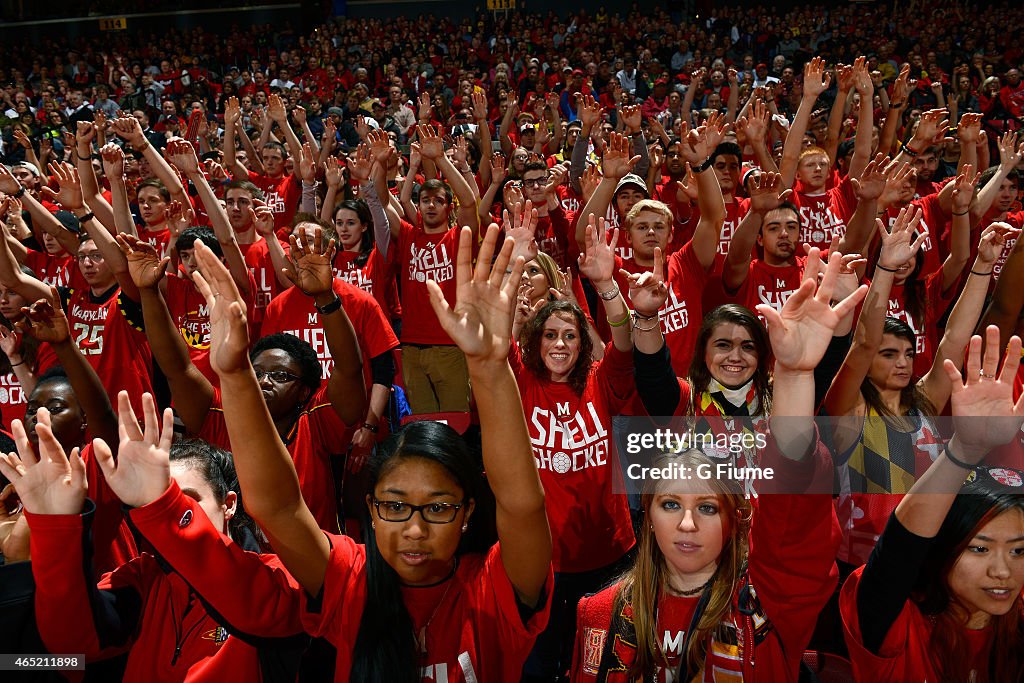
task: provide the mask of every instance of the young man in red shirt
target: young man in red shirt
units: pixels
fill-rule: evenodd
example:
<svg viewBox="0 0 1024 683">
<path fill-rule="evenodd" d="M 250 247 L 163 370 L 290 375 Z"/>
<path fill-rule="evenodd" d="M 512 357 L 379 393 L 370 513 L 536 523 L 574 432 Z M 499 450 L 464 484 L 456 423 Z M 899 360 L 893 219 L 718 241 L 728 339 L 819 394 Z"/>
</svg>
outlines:
<svg viewBox="0 0 1024 683">
<path fill-rule="evenodd" d="M 420 186 L 415 226 L 403 222 L 391 225 L 391 234 L 397 245 L 401 276 L 401 295 L 403 312 L 402 341 L 402 363 L 404 384 L 413 414 L 468 411 L 469 407 L 468 372 L 464 356 L 440 325 L 430 304 L 426 281 L 433 280 L 440 286 L 449 304 L 455 306 L 455 259 L 460 225 L 472 228 L 475 245 L 478 228 L 476 198 L 472 188 L 445 154 L 440 133 L 429 126 L 417 126 L 423 160 L 431 161 L 440 171 L 446 182 L 431 178 Z M 452 195 L 459 200 L 457 212 Z"/>
<path fill-rule="evenodd" d="M 245 168 L 236 157 L 236 137 L 239 133 L 240 110 L 234 100 L 228 102 L 225 112 L 224 165 L 235 179 L 248 179 L 264 193 L 264 200 L 274 213 L 275 227 L 279 234 L 287 234 L 299 205 L 302 193 L 301 181 L 296 173 L 287 174 L 285 163 L 289 155 L 297 162 L 301 158 L 302 150 L 299 140 L 287 119 L 287 112 L 281 98 L 272 94 L 268 101 L 268 126 L 275 122 L 285 137 L 287 147 L 271 139 L 264 143 L 260 152 L 264 173 L 256 173 Z"/>
<path fill-rule="evenodd" d="M 828 189 L 833 176 L 833 161 L 825 150 L 815 145 L 803 150 L 803 138 L 818 97 L 828 89 L 832 78 L 826 74 L 824 60 L 815 58 L 805 66 L 802 98 L 784 147 L 780 171 L 784 186 L 796 190 L 791 201 L 799 210 L 802 233 L 795 239 L 823 250 L 828 249 L 833 239 L 845 236 L 848 222 L 857 205 L 851 179 L 860 177 L 870 159 L 873 123 L 872 110 L 866 107 L 861 108 L 848 175 L 832 188 Z M 858 59 L 853 68 L 853 84 L 862 101 L 869 102 L 873 96 L 874 88 L 863 57 Z"/>
</svg>

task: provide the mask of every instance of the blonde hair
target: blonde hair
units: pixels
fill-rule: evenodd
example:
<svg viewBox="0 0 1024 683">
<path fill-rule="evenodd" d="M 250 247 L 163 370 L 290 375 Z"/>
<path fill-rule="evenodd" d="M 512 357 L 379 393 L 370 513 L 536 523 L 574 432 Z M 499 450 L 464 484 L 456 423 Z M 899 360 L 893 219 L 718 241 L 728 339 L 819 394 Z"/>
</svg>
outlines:
<svg viewBox="0 0 1024 683">
<path fill-rule="evenodd" d="M 641 528 L 637 556 L 633 566 L 621 576 L 612 614 L 618 614 L 626 603 L 630 604 L 636 637 L 636 656 L 627 677 L 645 679 L 657 666 L 668 667 L 667 657 L 659 645 L 656 620 L 658 597 L 661 591 L 667 588 L 667 566 L 649 520 L 650 510 L 659 491 L 669 482 L 648 480 L 641 496 L 642 506 L 646 519 Z M 736 482 L 711 478 L 705 483 L 716 496 L 721 508 L 720 514 L 727 529 L 727 535 L 711 585 L 711 595 L 683 654 L 683 670 L 702 673 L 710 639 L 719 633 L 730 611 L 748 552 L 751 505 Z M 655 459 L 651 467 L 662 468 L 674 464 L 693 469 L 681 471 L 696 471 L 697 465 L 712 463 L 701 451 L 692 450 L 677 454 L 664 454 Z"/>
<path fill-rule="evenodd" d="M 561 290 L 567 285 L 553 258 L 543 251 L 538 251 L 534 261 L 544 274 L 548 282 L 548 287 Z M 551 298 L 549 295 L 544 298 Z"/>
<path fill-rule="evenodd" d="M 651 199 L 643 199 L 635 204 L 626 215 L 623 226 L 625 230 L 630 230 L 632 223 L 641 212 L 645 211 L 657 213 L 663 216 L 667 220 L 670 230 L 674 221 L 674 217 L 672 212 L 666 204 L 660 201 Z"/>
</svg>

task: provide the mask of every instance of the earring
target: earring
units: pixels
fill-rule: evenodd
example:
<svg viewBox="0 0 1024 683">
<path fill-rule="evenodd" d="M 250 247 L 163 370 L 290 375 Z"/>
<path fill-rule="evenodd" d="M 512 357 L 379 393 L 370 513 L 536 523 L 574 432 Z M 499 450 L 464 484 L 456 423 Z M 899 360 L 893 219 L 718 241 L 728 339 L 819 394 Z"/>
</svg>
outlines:
<svg viewBox="0 0 1024 683">
<path fill-rule="evenodd" d="M 376 528 L 375 522 L 371 522 L 371 528 L 374 529 Z"/>
<path fill-rule="evenodd" d="M 465 533 L 468 529 L 468 523 L 467 523 L 462 526 L 462 532 Z"/>
</svg>

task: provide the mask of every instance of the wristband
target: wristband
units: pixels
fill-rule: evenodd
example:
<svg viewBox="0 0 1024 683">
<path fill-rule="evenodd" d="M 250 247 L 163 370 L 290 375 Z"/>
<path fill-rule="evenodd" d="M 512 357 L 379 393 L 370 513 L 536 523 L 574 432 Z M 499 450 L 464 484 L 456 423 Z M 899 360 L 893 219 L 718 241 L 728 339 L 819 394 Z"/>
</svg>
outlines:
<svg viewBox="0 0 1024 683">
<path fill-rule="evenodd" d="M 920 152 L 914 150 L 908 145 L 903 145 L 902 152 L 909 156 L 914 157 L 919 156 Z"/>
<path fill-rule="evenodd" d="M 635 310 L 633 312 L 634 317 L 645 320 L 650 320 L 655 319 L 660 317 L 660 313 L 656 311 L 653 315 L 645 315 Z"/>
<path fill-rule="evenodd" d="M 966 211 L 958 213 L 956 212 L 952 212 L 953 217 L 954 216 L 961 216 L 966 215 L 970 213 L 969 209 Z"/>
<path fill-rule="evenodd" d="M 21 197 L 25 194 L 26 190 L 25 186 L 21 186 L 19 190 L 12 195 L 11 196 L 16 199 Z"/>
<path fill-rule="evenodd" d="M 967 470 L 974 471 L 978 469 L 978 466 L 966 463 L 960 460 L 953 455 L 947 442 L 944 448 L 943 452 L 947 459 L 953 464 L 959 467 Z"/>
<path fill-rule="evenodd" d="M 90 211 L 80 216 L 76 216 L 80 224 L 92 220 L 95 216 L 94 212 Z"/>
<path fill-rule="evenodd" d="M 628 311 L 622 320 L 618 321 L 613 321 L 609 318 L 606 319 L 610 327 L 620 327 L 624 326 L 628 323 L 630 319 L 630 315 Z"/>
<path fill-rule="evenodd" d="M 77 149 L 75 153 L 78 159 L 82 161 L 89 161 L 91 158 L 91 156 L 83 156 L 77 152 Z"/>
<path fill-rule="evenodd" d="M 375 434 L 379 432 L 379 425 L 372 425 L 368 423 L 364 422 L 362 428 Z"/>
<path fill-rule="evenodd" d="M 985 272 L 980 272 L 973 270 L 970 271 L 971 274 L 983 277 L 992 275 L 993 274 L 993 270 L 992 270 Z"/>
<path fill-rule="evenodd" d="M 335 297 L 333 301 L 322 307 L 315 305 L 316 310 L 322 315 L 327 315 L 338 311 L 342 306 L 342 300 L 335 292 Z"/>
<path fill-rule="evenodd" d="M 714 155 L 711 155 L 703 162 L 697 167 L 693 170 L 697 173 L 700 173 L 705 171 L 711 167 L 714 159 Z"/>
<path fill-rule="evenodd" d="M 23 360 L 17 363 L 11 363 L 10 365 L 12 368 L 18 366 L 23 365 L 25 361 Z"/>
<path fill-rule="evenodd" d="M 906 103 L 905 99 L 904 101 L 896 102 L 890 102 L 890 108 L 900 108 L 906 104 Z"/>
<path fill-rule="evenodd" d="M 882 266 L 880 264 L 876 264 L 876 268 L 883 270 L 887 272 L 894 273 L 898 272 L 898 269 L 893 269 Z"/>
<path fill-rule="evenodd" d="M 634 329 L 643 332 L 649 332 L 658 329 L 660 325 L 660 321 L 656 315 L 652 318 L 645 318 L 633 312 L 633 325 Z M 639 324 L 640 320 L 654 321 L 649 327 L 644 327 Z"/>
<path fill-rule="evenodd" d="M 611 301 L 615 299 L 619 296 L 620 290 L 617 284 L 615 284 L 612 289 L 606 292 L 597 292 L 600 298 L 605 301 Z"/>
</svg>

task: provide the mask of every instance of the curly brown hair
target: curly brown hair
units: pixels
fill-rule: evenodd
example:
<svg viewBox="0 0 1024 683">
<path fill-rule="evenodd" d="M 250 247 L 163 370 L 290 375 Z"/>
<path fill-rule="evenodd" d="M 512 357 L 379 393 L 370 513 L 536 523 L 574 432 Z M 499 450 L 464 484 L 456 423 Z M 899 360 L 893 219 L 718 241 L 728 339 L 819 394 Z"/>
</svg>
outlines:
<svg viewBox="0 0 1024 683">
<path fill-rule="evenodd" d="M 533 318 L 526 323 L 520 336 L 522 348 L 523 362 L 526 368 L 539 378 L 549 378 L 549 372 L 543 361 L 541 354 L 541 343 L 546 321 L 551 315 L 558 315 L 568 321 L 567 315 L 577 325 L 580 342 L 580 350 L 574 367 L 569 376 L 568 383 L 577 394 L 583 394 L 594 360 L 593 355 L 593 344 L 589 335 L 589 324 L 582 310 L 578 305 L 565 301 L 552 301 L 545 304 Z"/>
</svg>

